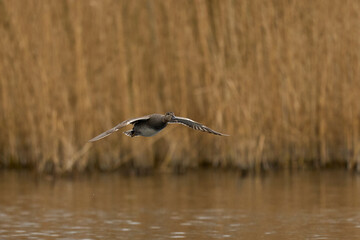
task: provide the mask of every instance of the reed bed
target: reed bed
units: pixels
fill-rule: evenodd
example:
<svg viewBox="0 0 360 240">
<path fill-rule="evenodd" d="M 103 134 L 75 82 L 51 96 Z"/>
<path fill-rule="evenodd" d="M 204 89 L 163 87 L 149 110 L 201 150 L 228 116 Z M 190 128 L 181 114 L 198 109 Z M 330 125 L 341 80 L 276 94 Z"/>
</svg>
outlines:
<svg viewBox="0 0 360 240">
<path fill-rule="evenodd" d="M 360 1 L 311 0 L 299 1 L 271 0 L 166 1 L 154 0 L 119 1 L 111 0 L 50 1 L 42 0 L 0 0 L 0 167 L 32 167 L 41 171 L 62 172 L 98 168 L 104 170 L 112 170 L 127 166 L 137 168 L 167 168 L 198 167 L 202 165 L 257 169 L 275 164 L 288 167 L 309 165 L 319 167 L 338 163 L 351 169 L 360 169 Z M 121 134 L 116 134 L 93 144 L 86 143 L 89 139 L 125 119 L 156 112 L 161 114 L 167 111 L 197 120 L 216 130 L 230 134 L 230 137 L 219 137 L 172 125 L 153 138 L 129 138 Z"/>
</svg>

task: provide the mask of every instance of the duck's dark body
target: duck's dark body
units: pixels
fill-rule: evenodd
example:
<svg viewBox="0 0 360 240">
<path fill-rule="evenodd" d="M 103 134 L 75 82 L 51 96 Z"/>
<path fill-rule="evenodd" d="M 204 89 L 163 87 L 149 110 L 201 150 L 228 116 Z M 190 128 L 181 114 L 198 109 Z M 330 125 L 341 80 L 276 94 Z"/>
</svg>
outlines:
<svg viewBox="0 0 360 240">
<path fill-rule="evenodd" d="M 163 115 L 157 114 L 153 114 L 149 119 L 145 120 L 140 120 L 135 122 L 134 125 L 133 129 L 125 132 L 126 135 L 131 137 L 138 136 L 142 136 L 149 137 L 153 136 L 159 132 L 163 129 L 168 125 L 168 123 L 163 121 L 159 121 Z"/>
</svg>

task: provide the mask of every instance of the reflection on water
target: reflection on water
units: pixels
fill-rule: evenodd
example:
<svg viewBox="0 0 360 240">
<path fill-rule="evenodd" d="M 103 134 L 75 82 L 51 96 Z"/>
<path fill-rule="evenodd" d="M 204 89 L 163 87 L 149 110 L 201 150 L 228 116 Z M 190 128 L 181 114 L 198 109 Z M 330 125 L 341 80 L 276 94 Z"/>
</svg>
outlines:
<svg viewBox="0 0 360 240">
<path fill-rule="evenodd" d="M 144 177 L 127 177 L 117 174 L 83 176 L 70 179 L 58 179 L 54 181 L 28 173 L 0 172 L 0 239 L 353 239 L 360 234 L 360 176 L 338 171 L 324 172 L 273 173 L 265 176 L 241 178 L 234 173 L 219 173 L 199 171 L 181 175 L 161 174 Z"/>
</svg>

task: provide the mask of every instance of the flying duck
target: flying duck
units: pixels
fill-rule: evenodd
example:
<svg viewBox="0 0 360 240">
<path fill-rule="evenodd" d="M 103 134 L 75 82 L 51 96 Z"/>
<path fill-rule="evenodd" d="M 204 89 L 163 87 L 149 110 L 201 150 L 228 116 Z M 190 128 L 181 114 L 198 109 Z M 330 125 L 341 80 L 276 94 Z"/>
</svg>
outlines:
<svg viewBox="0 0 360 240">
<path fill-rule="evenodd" d="M 167 112 L 165 115 L 161 114 L 153 114 L 141 117 L 129 119 L 124 121 L 120 123 L 116 126 L 112 128 L 89 140 L 89 142 L 97 141 L 108 136 L 109 135 L 130 124 L 134 125 L 133 129 L 123 132 L 126 135 L 130 137 L 141 136 L 149 137 L 153 136 L 159 132 L 166 127 L 168 123 L 173 124 L 182 124 L 193 129 L 221 136 L 229 136 L 229 135 L 218 132 L 211 129 L 199 123 L 187 118 L 180 117 L 176 117 L 173 112 Z"/>
</svg>

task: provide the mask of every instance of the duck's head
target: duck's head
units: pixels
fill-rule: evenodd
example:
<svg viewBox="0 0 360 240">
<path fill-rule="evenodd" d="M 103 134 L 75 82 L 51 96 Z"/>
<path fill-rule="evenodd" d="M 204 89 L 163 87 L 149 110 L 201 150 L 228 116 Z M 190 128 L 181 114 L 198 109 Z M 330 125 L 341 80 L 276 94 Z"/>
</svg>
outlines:
<svg viewBox="0 0 360 240">
<path fill-rule="evenodd" d="M 172 120 L 174 117 L 175 119 L 175 116 L 173 112 L 167 112 L 164 116 L 165 121 L 168 122 Z"/>
</svg>

